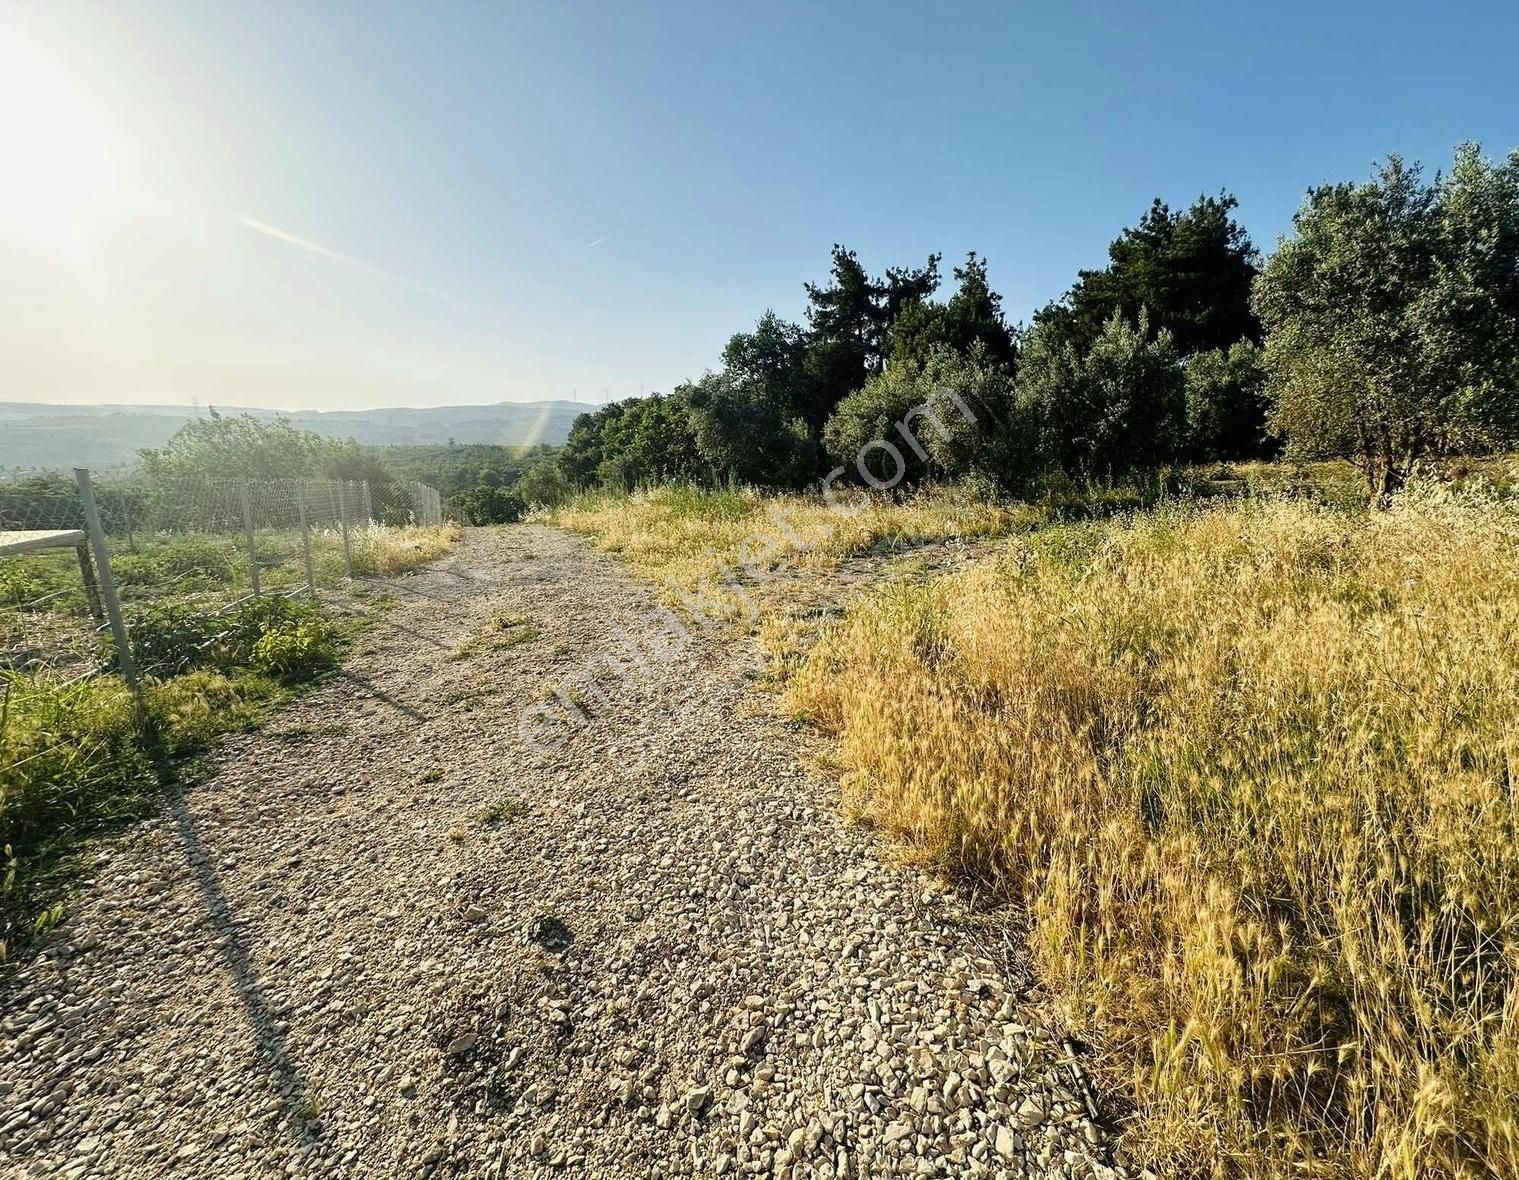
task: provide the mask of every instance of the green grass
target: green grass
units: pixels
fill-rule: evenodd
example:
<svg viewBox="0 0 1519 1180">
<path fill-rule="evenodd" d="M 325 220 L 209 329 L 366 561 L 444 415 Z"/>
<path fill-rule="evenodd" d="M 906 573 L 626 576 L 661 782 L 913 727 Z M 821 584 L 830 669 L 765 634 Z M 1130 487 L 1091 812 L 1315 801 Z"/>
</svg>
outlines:
<svg viewBox="0 0 1519 1180">
<path fill-rule="evenodd" d="M 0 847 L 4 852 L 0 894 L 0 956 L 58 920 L 74 869 L 86 860 L 90 839 L 143 814 L 164 791 L 188 777 L 187 759 L 221 734 L 260 724 L 280 702 L 322 673 L 367 622 L 365 615 L 340 620 L 281 593 L 305 586 L 306 570 L 301 535 L 293 530 L 258 530 L 254 537 L 263 597 L 251 599 L 247 557 L 241 537 L 194 534 L 138 536 L 134 546 L 112 540 L 112 565 L 144 689 L 140 705 L 117 676 L 90 675 L 115 663 L 111 640 L 101 641 L 88 614 L 76 555 L 66 549 L 0 558 Z M 356 573 L 384 575 L 404 572 L 443 555 L 459 535 L 453 527 L 356 530 L 350 537 Z M 340 584 L 344 573 L 341 534 L 332 529 L 312 532 L 312 560 L 319 586 Z M 290 743 L 347 732 L 345 725 L 280 733 Z M 369 594 L 367 614 L 396 600 L 385 591 Z"/>
<path fill-rule="evenodd" d="M 0 955 L 57 920 L 72 872 L 84 861 L 89 839 L 143 814 L 162 791 L 184 780 L 187 757 L 207 747 L 219 734 L 254 727 L 293 692 L 332 665 L 357 624 L 336 627 L 312 607 L 268 595 L 212 617 L 168 603 L 139 618 L 132 644 L 145 677 L 140 702 L 114 674 L 70 680 L 53 671 L 0 670 L 0 847 L 4 848 L 5 872 L 0 894 Z"/>
<path fill-rule="evenodd" d="M 127 606 L 173 597 L 192 597 L 212 602 L 237 598 L 251 590 L 247 552 L 240 535 L 184 533 L 139 537 L 131 547 L 114 537 L 110 543 L 112 572 L 121 600 Z M 20 608 L 54 614 L 83 615 L 86 605 L 77 559 L 71 550 L 59 549 L 0 558 L 0 618 Z M 357 576 L 388 576 L 408 571 L 446 554 L 459 535 L 452 526 L 410 527 L 351 531 L 349 545 Z M 263 529 L 255 531 L 254 544 L 262 590 L 293 590 L 306 585 L 305 559 L 299 531 Z M 311 533 L 312 565 L 319 588 L 341 585 L 346 574 L 341 534 L 333 529 L 317 529 Z"/>
<path fill-rule="evenodd" d="M 50 676 L 0 672 L 0 843 L 7 861 L 0 893 L 0 956 L 57 920 L 73 873 L 87 861 L 88 839 L 143 815 L 162 791 L 183 779 L 187 757 L 203 749 L 219 734 L 255 727 L 294 687 L 262 673 L 246 670 L 230 675 L 204 668 L 144 687 L 141 709 L 120 677 L 104 676 L 68 684 Z"/>
<path fill-rule="evenodd" d="M 312 726 L 291 726 L 272 731 L 270 735 L 290 744 L 301 744 L 323 738 L 348 736 L 351 732 L 351 728 L 348 724 L 339 722 Z"/>
</svg>

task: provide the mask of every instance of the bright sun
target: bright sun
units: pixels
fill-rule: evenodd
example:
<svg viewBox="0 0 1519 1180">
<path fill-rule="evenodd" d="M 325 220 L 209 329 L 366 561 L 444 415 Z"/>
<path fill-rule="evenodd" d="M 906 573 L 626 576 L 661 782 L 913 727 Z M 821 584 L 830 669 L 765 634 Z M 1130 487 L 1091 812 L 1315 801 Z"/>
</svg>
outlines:
<svg viewBox="0 0 1519 1180">
<path fill-rule="evenodd" d="M 12 29 L 0 31 L 0 170 L 6 179 L 0 185 L 0 239 L 24 249 L 65 256 L 85 253 L 120 185 L 112 160 L 111 138 L 106 121 L 80 82 Z"/>
</svg>

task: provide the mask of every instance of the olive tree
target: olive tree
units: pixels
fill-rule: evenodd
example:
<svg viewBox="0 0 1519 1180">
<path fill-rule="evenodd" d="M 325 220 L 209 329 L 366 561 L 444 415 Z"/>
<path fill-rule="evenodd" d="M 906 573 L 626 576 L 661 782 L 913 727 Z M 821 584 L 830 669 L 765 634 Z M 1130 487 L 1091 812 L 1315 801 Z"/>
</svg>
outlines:
<svg viewBox="0 0 1519 1180">
<path fill-rule="evenodd" d="M 1328 185 L 1312 190 L 1294 220 L 1294 236 L 1282 243 L 1256 281 L 1253 305 L 1268 331 L 1265 355 L 1273 426 L 1297 456 L 1348 456 L 1361 466 L 1372 498 L 1379 502 L 1403 483 L 1415 461 L 1425 454 L 1499 447 L 1513 440 L 1516 426 L 1516 379 L 1519 375 L 1519 152 L 1499 167 L 1483 159 L 1475 145 L 1464 145 L 1449 176 L 1426 184 L 1419 168 L 1392 156 L 1370 182 Z"/>
<path fill-rule="evenodd" d="M 940 345 L 923 360 L 894 359 L 859 390 L 842 400 L 827 424 L 823 438 L 830 458 L 850 475 L 881 486 L 914 483 L 929 478 L 978 477 L 996 485 L 1012 486 L 1024 475 L 1033 434 L 1019 423 L 1012 378 L 1006 365 L 993 362 L 984 346 L 975 344 L 968 354 Z"/>
<path fill-rule="evenodd" d="M 1106 479 L 1132 471 L 1154 468 L 1178 457 L 1185 437 L 1186 407 L 1183 371 L 1169 330 L 1151 334 L 1148 314 L 1143 309 L 1135 322 L 1115 311 L 1087 352 L 1046 323 L 1037 323 L 1025 342 L 1019 375 L 1018 397 L 1021 413 L 1039 426 L 1042 461 L 1080 478 Z"/>
</svg>

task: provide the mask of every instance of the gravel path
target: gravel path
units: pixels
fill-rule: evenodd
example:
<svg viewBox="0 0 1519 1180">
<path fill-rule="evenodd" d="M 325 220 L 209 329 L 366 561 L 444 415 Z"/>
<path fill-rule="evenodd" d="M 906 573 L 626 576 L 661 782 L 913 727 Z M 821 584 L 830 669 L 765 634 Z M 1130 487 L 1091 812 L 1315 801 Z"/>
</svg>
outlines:
<svg viewBox="0 0 1519 1180">
<path fill-rule="evenodd" d="M 1016 960 L 956 899 L 916 874 L 886 866 L 872 834 L 838 819 L 834 787 L 798 764 L 809 738 L 767 714 L 749 644 L 702 630 L 689 646 L 586 704 L 592 719 L 557 752 L 523 743 L 517 716 L 597 655 L 647 631 L 651 596 L 612 561 L 562 532 L 525 526 L 470 532 L 455 555 L 422 574 L 384 584 L 398 599 L 337 675 L 256 734 L 229 740 L 205 783 L 112 843 L 60 934 L 0 982 L 0 1172 L 27 1177 L 293 1176 L 1113 1176 L 1108 1149 L 1058 1041 L 1036 1027 Z"/>
</svg>

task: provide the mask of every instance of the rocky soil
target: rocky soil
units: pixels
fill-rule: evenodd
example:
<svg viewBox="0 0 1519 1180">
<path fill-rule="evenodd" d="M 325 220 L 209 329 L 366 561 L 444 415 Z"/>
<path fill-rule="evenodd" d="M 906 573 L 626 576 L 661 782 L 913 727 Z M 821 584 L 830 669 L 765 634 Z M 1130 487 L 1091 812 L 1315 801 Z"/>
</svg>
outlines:
<svg viewBox="0 0 1519 1180">
<path fill-rule="evenodd" d="M 1036 1020 L 1011 942 L 948 891 L 887 861 L 871 832 L 842 822 L 831 783 L 804 768 L 808 738 L 769 714 L 749 645 L 710 627 L 679 643 L 651 612 L 651 593 L 578 539 L 543 527 L 471 532 L 453 557 L 370 598 L 381 618 L 336 675 L 257 734 L 229 740 L 205 782 L 111 843 L 60 932 L 0 980 L 0 1174 L 22 1177 L 717 1176 L 1115 1177 L 1108 1141 L 1065 1046 Z M 538 723 L 549 709 L 579 724 Z"/>
</svg>

